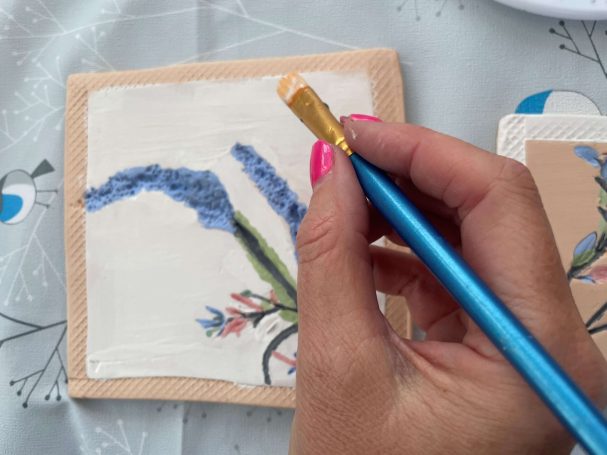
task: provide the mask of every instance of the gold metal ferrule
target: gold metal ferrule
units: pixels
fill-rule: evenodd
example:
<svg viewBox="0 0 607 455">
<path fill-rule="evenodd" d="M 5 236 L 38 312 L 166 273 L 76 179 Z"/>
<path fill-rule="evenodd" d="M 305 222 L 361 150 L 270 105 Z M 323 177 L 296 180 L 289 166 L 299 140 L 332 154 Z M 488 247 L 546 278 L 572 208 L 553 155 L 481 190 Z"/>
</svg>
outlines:
<svg viewBox="0 0 607 455">
<path fill-rule="evenodd" d="M 348 156 L 352 154 L 352 151 L 346 142 L 344 134 L 343 128 L 339 122 L 330 111 L 328 107 L 320 98 L 311 87 L 307 86 L 298 90 L 294 95 L 288 106 L 295 114 L 308 128 L 317 138 L 337 146 L 343 150 Z"/>
</svg>

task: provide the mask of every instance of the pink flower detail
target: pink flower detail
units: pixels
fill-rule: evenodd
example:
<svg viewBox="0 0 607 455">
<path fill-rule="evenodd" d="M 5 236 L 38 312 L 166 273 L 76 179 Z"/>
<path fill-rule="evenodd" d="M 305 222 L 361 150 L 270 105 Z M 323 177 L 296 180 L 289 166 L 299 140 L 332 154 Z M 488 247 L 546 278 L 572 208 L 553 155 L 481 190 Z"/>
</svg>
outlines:
<svg viewBox="0 0 607 455">
<path fill-rule="evenodd" d="M 597 283 L 603 283 L 607 282 L 607 265 L 597 265 L 599 266 L 592 267 L 590 270 L 588 275 Z"/>
<path fill-rule="evenodd" d="M 273 303 L 279 303 L 275 292 L 273 289 L 270 291 L 269 298 Z"/>
<path fill-rule="evenodd" d="M 229 296 L 233 299 L 257 311 L 261 311 L 263 310 L 261 306 L 255 303 L 249 298 L 248 298 L 236 293 L 233 293 Z"/>
<path fill-rule="evenodd" d="M 241 316 L 241 311 L 234 307 L 229 306 L 231 307 L 226 307 L 226 312 L 231 315 L 233 316 L 237 316 L 237 317 Z"/>
<path fill-rule="evenodd" d="M 223 331 L 221 335 L 223 337 L 225 337 L 231 333 L 235 333 L 238 337 L 247 324 L 247 320 L 241 317 L 231 319 L 226 323 Z"/>
<path fill-rule="evenodd" d="M 280 352 L 275 351 L 271 353 L 273 357 L 292 367 L 296 367 L 296 361 L 280 353 Z"/>
</svg>

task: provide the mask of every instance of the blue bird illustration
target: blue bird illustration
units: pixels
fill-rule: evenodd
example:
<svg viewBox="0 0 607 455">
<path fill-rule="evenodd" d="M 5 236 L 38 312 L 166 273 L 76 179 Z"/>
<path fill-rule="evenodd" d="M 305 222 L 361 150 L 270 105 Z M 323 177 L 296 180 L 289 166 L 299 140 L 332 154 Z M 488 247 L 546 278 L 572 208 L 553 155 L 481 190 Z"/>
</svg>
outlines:
<svg viewBox="0 0 607 455">
<path fill-rule="evenodd" d="M 31 174 L 23 170 L 13 170 L 0 178 L 0 223 L 11 225 L 20 223 L 26 219 L 33 209 L 35 205 L 39 205 L 48 208 L 50 205 L 37 201 L 38 193 L 57 193 L 57 190 L 42 190 L 38 189 L 35 181 L 38 177 L 54 172 L 53 166 L 44 158 Z"/>
</svg>

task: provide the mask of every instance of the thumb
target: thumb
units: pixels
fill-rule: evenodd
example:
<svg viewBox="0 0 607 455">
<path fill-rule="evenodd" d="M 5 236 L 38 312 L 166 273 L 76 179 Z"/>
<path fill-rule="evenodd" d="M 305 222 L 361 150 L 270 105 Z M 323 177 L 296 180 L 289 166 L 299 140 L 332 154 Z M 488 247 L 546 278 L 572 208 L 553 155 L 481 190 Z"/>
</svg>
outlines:
<svg viewBox="0 0 607 455">
<path fill-rule="evenodd" d="M 386 334 L 386 324 L 378 306 L 373 279 L 371 258 L 367 238 L 369 223 L 366 201 L 349 160 L 342 151 L 318 140 L 312 150 L 310 172 L 314 191 L 307 213 L 300 227 L 297 238 L 299 260 L 298 277 L 299 336 L 301 354 L 305 353 L 306 343 L 319 343 L 326 349 L 335 346 L 339 349 L 356 348 L 358 340 Z"/>
<path fill-rule="evenodd" d="M 366 201 L 349 160 L 342 151 L 326 143 L 318 142 L 313 147 L 311 159 L 311 177 L 313 184 L 313 192 L 308 211 L 300 227 L 297 238 L 299 259 L 298 286 L 299 335 L 298 340 L 296 390 L 296 410 L 290 449 L 290 453 L 318 453 L 318 447 L 344 441 L 344 421 L 352 428 L 365 428 L 369 422 L 380 422 L 389 415 L 388 408 L 394 403 L 395 366 L 403 364 L 392 344 L 388 326 L 378 307 L 373 279 L 372 266 L 368 242 L 369 217 Z"/>
</svg>

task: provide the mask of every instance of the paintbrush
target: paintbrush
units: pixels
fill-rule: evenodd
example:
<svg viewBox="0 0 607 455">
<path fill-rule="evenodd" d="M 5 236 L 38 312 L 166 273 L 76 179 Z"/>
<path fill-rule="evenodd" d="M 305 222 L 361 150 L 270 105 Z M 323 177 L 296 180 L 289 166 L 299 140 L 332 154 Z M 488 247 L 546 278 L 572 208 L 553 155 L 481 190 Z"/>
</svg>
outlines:
<svg viewBox="0 0 607 455">
<path fill-rule="evenodd" d="M 346 142 L 342 126 L 332 114 L 327 106 L 298 73 L 290 73 L 279 81 L 277 90 L 280 97 L 300 120 L 320 139 L 337 146 L 348 155 L 364 192 L 369 200 L 495 345 L 588 452 L 595 454 L 607 453 L 607 423 L 600 412 L 580 389 L 498 297 L 487 286 L 409 200 L 395 183 L 381 170 L 351 150 Z"/>
</svg>

